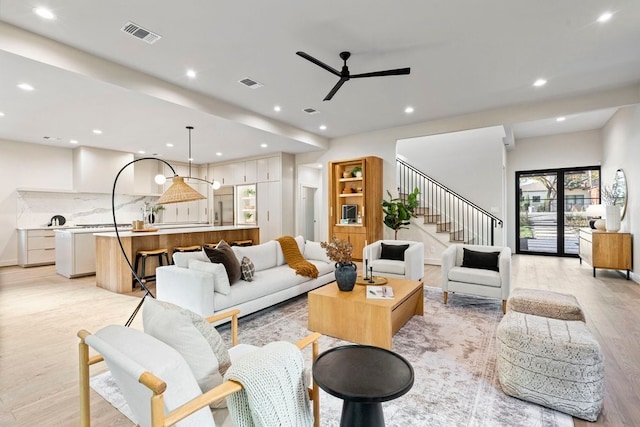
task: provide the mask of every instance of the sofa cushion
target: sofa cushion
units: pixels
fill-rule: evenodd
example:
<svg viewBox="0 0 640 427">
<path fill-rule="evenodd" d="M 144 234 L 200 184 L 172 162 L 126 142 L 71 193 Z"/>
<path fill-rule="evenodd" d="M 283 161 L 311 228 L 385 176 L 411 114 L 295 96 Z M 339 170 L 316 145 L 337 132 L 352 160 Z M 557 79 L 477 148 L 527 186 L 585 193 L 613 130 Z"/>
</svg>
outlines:
<svg viewBox="0 0 640 427">
<path fill-rule="evenodd" d="M 172 256 L 174 264 L 175 265 L 182 268 L 188 268 L 188 264 L 190 260 L 195 259 L 202 261 L 210 262 L 210 261 L 206 254 L 202 250 L 197 252 L 174 252 Z"/>
<path fill-rule="evenodd" d="M 464 254 L 463 255 L 462 267 L 499 271 L 498 262 L 500 251 L 491 252 L 475 251 L 463 247 Z"/>
<path fill-rule="evenodd" d="M 214 277 L 213 284 L 214 282 L 214 291 L 226 295 L 230 293 L 231 289 L 227 272 L 223 264 L 217 263 L 212 263 L 209 261 L 202 261 L 195 259 L 190 259 L 188 266 L 191 270 L 206 272 L 212 274 Z"/>
<path fill-rule="evenodd" d="M 216 295 L 214 302 L 214 308 L 215 312 L 269 295 L 310 280 L 309 278 L 295 274 L 295 270 L 286 265 L 261 271 L 255 273 L 253 282 L 240 281 L 233 286 L 232 292 L 228 295 Z"/>
<path fill-rule="evenodd" d="M 401 275 L 405 275 L 405 265 L 404 261 L 400 261 L 384 259 L 375 259 L 368 265 L 373 268 L 373 272 L 386 273 Z"/>
<path fill-rule="evenodd" d="M 307 240 L 305 243 L 304 252 L 303 251 L 304 257 L 308 260 L 318 260 L 326 262 L 331 264 L 331 261 L 327 255 L 326 250 L 321 247 L 321 243 Z"/>
<path fill-rule="evenodd" d="M 145 332 L 172 347 L 182 355 L 190 367 L 202 391 L 204 392 L 222 383 L 222 377 L 230 365 L 229 354 L 217 330 L 203 318 L 193 312 L 169 303 L 148 298 L 143 306 L 143 326 Z"/>
<path fill-rule="evenodd" d="M 276 241 L 269 241 L 262 244 L 251 246 L 242 247 L 240 246 L 236 246 L 232 247 L 238 261 L 241 262 L 243 257 L 247 257 L 253 262 L 256 272 L 272 268 L 276 266 L 278 245 Z"/>
<path fill-rule="evenodd" d="M 404 254 L 406 250 L 409 246 L 409 244 L 399 244 L 401 245 L 393 244 L 389 244 L 381 243 L 381 253 L 380 258 L 387 260 L 404 261 Z"/>
<path fill-rule="evenodd" d="M 252 262 L 248 257 L 244 256 L 241 261 L 241 275 L 243 280 L 248 281 L 252 281 L 255 272 L 255 268 L 253 263 Z"/>
<path fill-rule="evenodd" d="M 240 267 L 240 263 L 231 247 L 222 239 L 215 248 L 204 247 L 204 251 L 213 263 L 220 263 L 224 265 L 227 273 L 230 284 L 233 284 L 239 280 L 241 275 Z"/>
<path fill-rule="evenodd" d="M 282 249 L 279 242 L 276 241 L 277 248 L 276 255 L 277 259 L 276 260 L 276 266 L 280 266 L 286 263 Z M 296 236 L 295 239 L 299 249 L 300 253 L 304 256 L 305 256 L 304 252 L 305 248 L 304 237 L 302 236 Z"/>
<path fill-rule="evenodd" d="M 458 282 L 475 284 L 494 287 L 501 287 L 501 279 L 499 273 L 495 271 L 483 269 L 460 267 L 454 267 L 449 270 L 448 277 L 449 280 Z"/>
</svg>

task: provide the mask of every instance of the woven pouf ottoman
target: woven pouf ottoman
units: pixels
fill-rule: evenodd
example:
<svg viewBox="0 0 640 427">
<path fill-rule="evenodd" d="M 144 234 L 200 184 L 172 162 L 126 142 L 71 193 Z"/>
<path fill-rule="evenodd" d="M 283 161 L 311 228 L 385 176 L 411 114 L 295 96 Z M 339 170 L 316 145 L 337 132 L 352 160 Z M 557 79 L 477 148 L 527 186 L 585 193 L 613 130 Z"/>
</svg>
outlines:
<svg viewBox="0 0 640 427">
<path fill-rule="evenodd" d="M 556 292 L 541 290 L 520 288 L 512 291 L 507 301 L 507 311 L 516 311 L 546 317 L 565 320 L 576 320 L 585 321 L 585 317 L 582 309 L 575 296 Z"/>
<path fill-rule="evenodd" d="M 569 321 L 550 318 L 512 311 L 508 311 L 499 324 L 497 330 L 497 372 L 502 389 L 508 395 L 548 407 L 590 421 L 596 420 L 602 408 L 605 388 L 604 379 L 604 357 L 599 344 L 582 321 Z"/>
</svg>

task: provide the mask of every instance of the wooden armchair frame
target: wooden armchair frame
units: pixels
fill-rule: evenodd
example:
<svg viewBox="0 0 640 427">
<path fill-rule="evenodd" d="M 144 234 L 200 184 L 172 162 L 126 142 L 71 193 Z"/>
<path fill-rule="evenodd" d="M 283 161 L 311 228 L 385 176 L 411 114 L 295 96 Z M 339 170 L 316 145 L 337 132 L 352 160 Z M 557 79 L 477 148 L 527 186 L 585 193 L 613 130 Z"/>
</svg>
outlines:
<svg viewBox="0 0 640 427">
<path fill-rule="evenodd" d="M 228 380 L 166 414 L 164 412 L 164 401 L 163 394 L 167 387 L 165 382 L 150 372 L 145 372 L 140 375 L 139 382 L 151 390 L 153 394 L 150 400 L 151 419 L 152 427 L 160 427 L 171 426 L 199 410 L 234 393 L 242 390 L 242 386 L 239 382 Z M 79 348 L 79 380 L 80 402 L 80 427 L 90 427 L 90 367 L 105 360 L 101 355 L 89 356 L 89 347 L 84 340 L 92 334 L 85 330 L 80 330 L 77 334 L 80 339 Z M 232 346 L 236 346 L 238 342 L 238 315 L 240 311 L 238 309 L 205 318 L 208 322 L 212 323 L 231 318 L 231 336 Z M 314 421 L 314 427 L 319 427 L 320 424 L 319 389 L 312 377 L 311 385 L 308 389 L 309 397 L 312 402 Z M 310 345 L 312 346 L 312 363 L 314 363 L 318 355 L 318 340 L 322 335 L 318 333 L 313 333 L 294 343 L 301 350 Z"/>
</svg>

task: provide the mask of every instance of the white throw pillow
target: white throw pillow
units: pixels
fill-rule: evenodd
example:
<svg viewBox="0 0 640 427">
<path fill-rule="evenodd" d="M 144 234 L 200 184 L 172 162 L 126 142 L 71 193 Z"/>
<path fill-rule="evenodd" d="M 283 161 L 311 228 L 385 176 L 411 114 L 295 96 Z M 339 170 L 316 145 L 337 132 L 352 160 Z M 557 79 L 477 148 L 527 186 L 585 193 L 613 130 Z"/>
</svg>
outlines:
<svg viewBox="0 0 640 427">
<path fill-rule="evenodd" d="M 203 251 L 196 252 L 175 252 L 172 257 L 175 266 L 183 268 L 188 268 L 189 261 L 193 259 L 203 261 L 210 262 L 209 259 Z"/>
<path fill-rule="evenodd" d="M 304 253 L 304 257 L 307 259 L 324 261 L 329 263 L 332 262 L 327 255 L 325 249 L 321 247 L 320 242 L 306 241 L 305 246 Z"/>
<path fill-rule="evenodd" d="M 278 247 L 279 246 L 276 241 L 269 241 L 262 244 L 251 246 L 241 247 L 243 246 L 233 246 L 232 248 L 239 262 L 241 262 L 243 257 L 247 257 L 253 262 L 256 272 L 272 268 L 276 266 L 276 255 Z"/>
<path fill-rule="evenodd" d="M 193 373 L 200 388 L 204 392 L 222 383 L 222 377 L 230 365 L 229 354 L 217 330 L 203 318 L 192 312 L 178 306 L 151 298 L 147 298 L 143 306 L 143 326 L 145 332 L 170 346 L 183 356 Z"/>
<path fill-rule="evenodd" d="M 227 296 L 231 291 L 231 287 L 227 273 L 223 263 L 212 263 L 209 261 L 203 261 L 196 259 L 191 259 L 188 263 L 188 268 L 193 270 L 205 272 L 212 274 L 214 277 L 214 291 Z"/>
</svg>

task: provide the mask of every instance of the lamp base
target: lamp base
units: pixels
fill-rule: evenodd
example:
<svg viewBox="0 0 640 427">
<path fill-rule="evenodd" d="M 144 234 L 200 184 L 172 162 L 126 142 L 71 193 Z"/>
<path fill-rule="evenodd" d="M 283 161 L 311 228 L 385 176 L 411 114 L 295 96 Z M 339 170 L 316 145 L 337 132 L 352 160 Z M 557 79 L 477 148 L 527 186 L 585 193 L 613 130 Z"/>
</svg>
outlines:
<svg viewBox="0 0 640 427">
<path fill-rule="evenodd" d="M 606 223 L 604 219 L 599 219 L 594 222 L 595 229 L 596 229 L 600 231 L 606 231 Z"/>
</svg>

